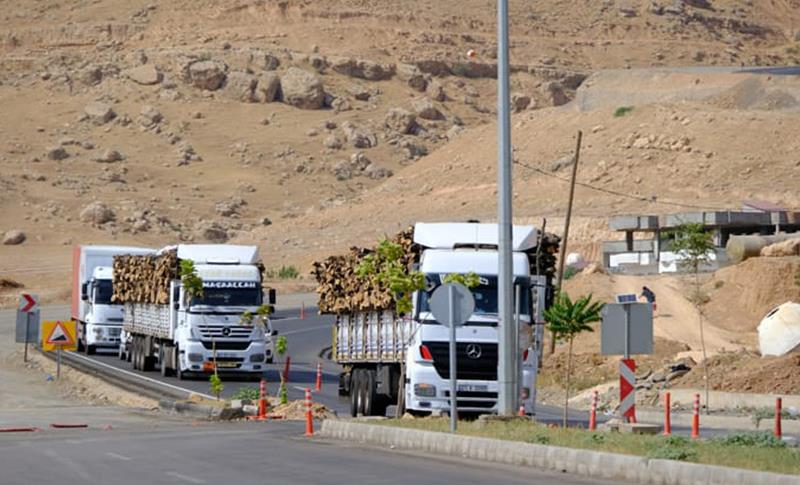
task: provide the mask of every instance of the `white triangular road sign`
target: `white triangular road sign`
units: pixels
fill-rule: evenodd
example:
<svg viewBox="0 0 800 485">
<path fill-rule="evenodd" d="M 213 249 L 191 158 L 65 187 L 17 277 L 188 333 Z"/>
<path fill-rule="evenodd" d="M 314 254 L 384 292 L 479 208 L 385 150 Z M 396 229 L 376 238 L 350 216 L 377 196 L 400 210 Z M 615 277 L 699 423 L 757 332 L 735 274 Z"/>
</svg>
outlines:
<svg viewBox="0 0 800 485">
<path fill-rule="evenodd" d="M 57 322 L 50 334 L 47 338 L 46 343 L 50 345 L 54 345 L 69 346 L 74 345 L 73 339 L 70 335 L 66 330 L 61 322 Z"/>
</svg>

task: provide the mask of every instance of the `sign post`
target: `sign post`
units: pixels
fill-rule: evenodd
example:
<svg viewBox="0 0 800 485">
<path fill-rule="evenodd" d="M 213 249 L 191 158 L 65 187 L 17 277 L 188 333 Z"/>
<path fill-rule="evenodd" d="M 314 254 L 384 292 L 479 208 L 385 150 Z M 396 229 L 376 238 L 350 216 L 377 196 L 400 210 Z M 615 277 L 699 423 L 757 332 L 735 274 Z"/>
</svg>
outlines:
<svg viewBox="0 0 800 485">
<path fill-rule="evenodd" d="M 623 355 L 620 364 L 620 416 L 630 422 L 636 422 L 635 409 L 635 389 L 636 383 L 635 372 L 636 368 L 635 361 L 631 358 L 631 354 L 653 354 L 653 332 L 652 305 L 648 303 L 641 303 L 637 302 L 635 293 L 628 295 L 617 295 L 617 303 L 605 305 L 602 312 L 601 337 L 601 354 L 606 355 Z"/>
<path fill-rule="evenodd" d="M 61 358 L 62 350 L 77 350 L 76 327 L 75 321 L 70 320 L 65 321 L 42 321 L 42 351 L 51 351 L 55 350 L 57 353 L 57 373 L 56 377 L 60 378 Z"/>
<path fill-rule="evenodd" d="M 21 293 L 17 314 L 16 342 L 25 344 L 24 351 L 24 362 L 28 362 L 28 346 L 29 342 L 38 340 L 39 308 L 38 296 L 31 294 Z M 32 336 L 32 326 L 34 334 Z"/>
<path fill-rule="evenodd" d="M 447 283 L 438 287 L 433 293 L 430 299 L 430 309 L 437 321 L 449 327 L 449 363 L 450 385 L 450 426 L 451 432 L 455 432 L 457 428 L 457 361 L 456 328 L 468 321 L 474 311 L 475 302 L 471 291 L 460 283 Z"/>
</svg>

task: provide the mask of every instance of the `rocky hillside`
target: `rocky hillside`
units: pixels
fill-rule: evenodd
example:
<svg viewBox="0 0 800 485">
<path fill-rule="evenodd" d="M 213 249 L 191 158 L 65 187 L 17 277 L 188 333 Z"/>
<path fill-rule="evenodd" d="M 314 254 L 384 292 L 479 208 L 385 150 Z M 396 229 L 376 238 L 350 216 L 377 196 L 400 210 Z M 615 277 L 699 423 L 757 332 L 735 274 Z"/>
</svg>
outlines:
<svg viewBox="0 0 800 485">
<path fill-rule="evenodd" d="M 313 258 L 392 230 L 418 218 L 491 217 L 493 210 L 495 31 L 494 6 L 481 1 L 376 1 L 244 0 L 220 3 L 203 0 L 160 2 L 105 0 L 67 4 L 1 0 L 0 8 L 0 169 L 0 274 L 52 294 L 64 293 L 71 244 L 104 242 L 161 245 L 178 241 L 253 241 L 263 245 L 268 263 L 304 265 Z M 786 97 L 768 98 L 781 109 L 755 115 L 738 105 L 637 107 L 630 116 L 614 118 L 609 110 L 576 114 L 569 105 L 595 71 L 610 68 L 675 66 L 776 65 L 799 63 L 800 49 L 794 29 L 800 24 L 798 1 L 549 1 L 511 3 L 513 98 L 518 161 L 561 177 L 576 128 L 587 132 L 585 180 L 649 198 L 661 184 L 664 170 L 683 180 L 723 170 L 723 179 L 670 184 L 664 197 L 723 203 L 778 187 L 780 201 L 793 202 L 789 184 L 780 174 L 793 167 Z M 519 213 L 533 220 L 562 213 L 563 183 L 521 168 L 517 173 Z M 641 207 L 641 200 L 581 193 L 584 242 L 599 241 L 605 213 Z M 625 87 L 633 93 L 652 83 L 651 78 Z"/>
</svg>

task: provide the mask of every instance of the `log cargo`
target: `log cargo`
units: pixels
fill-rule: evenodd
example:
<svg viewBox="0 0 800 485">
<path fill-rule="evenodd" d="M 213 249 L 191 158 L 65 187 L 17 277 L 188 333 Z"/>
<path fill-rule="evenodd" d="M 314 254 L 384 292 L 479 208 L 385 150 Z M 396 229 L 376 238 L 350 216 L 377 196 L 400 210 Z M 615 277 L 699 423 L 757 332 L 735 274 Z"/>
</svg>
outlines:
<svg viewBox="0 0 800 485">
<path fill-rule="evenodd" d="M 112 301 L 120 303 L 136 303 L 169 304 L 169 290 L 171 281 L 180 278 L 179 261 L 176 250 L 172 249 L 157 255 L 125 255 L 115 256 L 113 260 L 113 288 Z"/>
<path fill-rule="evenodd" d="M 325 314 L 333 314 L 394 309 L 394 298 L 389 289 L 370 278 L 358 276 L 358 269 L 365 256 L 375 253 L 375 249 L 352 247 L 347 254 L 328 257 L 324 261 L 314 262 L 312 273 L 316 279 L 319 298 L 319 312 Z M 531 266 L 531 274 L 541 274 L 551 277 L 555 274 L 557 255 L 561 237 L 551 233 L 545 233 L 541 239 L 541 251 L 538 251 L 539 260 L 537 273 L 537 247 L 527 251 Z M 403 255 L 402 263 L 409 269 L 419 261 L 422 248 L 413 241 L 413 226 L 399 233 L 391 239 L 403 248 Z"/>
</svg>

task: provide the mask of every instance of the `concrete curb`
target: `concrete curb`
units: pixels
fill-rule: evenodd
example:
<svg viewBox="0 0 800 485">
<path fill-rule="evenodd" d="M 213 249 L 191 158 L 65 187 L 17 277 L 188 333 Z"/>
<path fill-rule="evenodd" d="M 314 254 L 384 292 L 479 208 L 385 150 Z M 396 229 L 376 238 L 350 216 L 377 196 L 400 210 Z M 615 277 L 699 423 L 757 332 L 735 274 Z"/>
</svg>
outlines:
<svg viewBox="0 0 800 485">
<path fill-rule="evenodd" d="M 170 413 L 185 415 L 207 420 L 229 420 L 242 418 L 244 414 L 241 408 L 223 408 L 200 404 L 189 401 L 176 401 L 162 398 L 159 402 L 159 408 Z"/>
<path fill-rule="evenodd" d="M 452 456 L 520 466 L 525 466 L 595 478 L 658 485 L 779 485 L 800 484 L 800 477 L 730 468 L 640 457 L 610 453 L 467 436 L 337 420 L 324 420 L 317 436 L 321 437 Z"/>
</svg>

